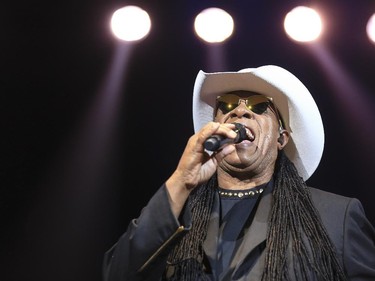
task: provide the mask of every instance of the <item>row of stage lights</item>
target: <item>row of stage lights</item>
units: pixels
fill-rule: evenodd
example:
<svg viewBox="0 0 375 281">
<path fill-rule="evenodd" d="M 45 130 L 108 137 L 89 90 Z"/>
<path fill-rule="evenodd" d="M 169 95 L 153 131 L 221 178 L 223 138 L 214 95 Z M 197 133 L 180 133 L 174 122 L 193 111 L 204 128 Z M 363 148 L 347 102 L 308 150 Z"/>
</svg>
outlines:
<svg viewBox="0 0 375 281">
<path fill-rule="evenodd" d="M 111 19 L 111 30 L 116 37 L 121 40 L 131 42 L 142 40 L 148 35 L 151 29 L 151 20 L 147 12 L 136 6 L 126 6 L 114 12 Z M 194 22 L 194 30 L 197 36 L 206 43 L 221 43 L 225 41 L 232 35 L 234 28 L 234 21 L 231 15 L 225 11 L 219 8 L 207 8 L 197 15 Z M 315 41 L 320 37 L 323 27 L 322 19 L 317 11 L 311 8 L 303 6 L 298 6 L 290 11 L 284 18 L 284 29 L 286 33 L 291 39 L 302 43 L 306 43 Z M 368 21 L 366 28 L 367 35 L 370 41 L 375 44 L 375 14 L 373 14 Z"/>
</svg>

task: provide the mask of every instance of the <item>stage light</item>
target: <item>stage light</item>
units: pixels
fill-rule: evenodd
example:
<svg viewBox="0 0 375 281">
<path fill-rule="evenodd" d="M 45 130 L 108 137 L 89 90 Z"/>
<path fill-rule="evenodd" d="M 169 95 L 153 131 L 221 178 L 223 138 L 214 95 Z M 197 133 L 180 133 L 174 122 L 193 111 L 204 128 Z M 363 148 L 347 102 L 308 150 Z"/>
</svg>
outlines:
<svg viewBox="0 0 375 281">
<path fill-rule="evenodd" d="M 306 7 L 302 6 L 298 6 L 290 11 L 286 16 L 284 22 L 284 28 L 288 36 L 293 40 L 300 42 L 310 42 L 316 40 L 320 36 L 322 29 L 322 22 L 320 17 L 318 13 L 313 9 Z"/>
<path fill-rule="evenodd" d="M 234 23 L 232 17 L 225 11 L 221 9 L 217 8 L 209 8 L 204 10 L 196 16 L 194 24 L 194 28 L 196 33 L 200 38 L 206 42 L 211 43 L 220 43 L 226 40 L 232 35 L 234 27 Z"/>
<path fill-rule="evenodd" d="M 125 41 L 137 41 L 145 38 L 148 34 L 151 28 L 151 21 L 149 16 L 147 12 L 136 6 L 126 6 L 126 7 L 119 9 L 115 11 L 111 19 L 111 28 L 114 35 L 118 38 Z"/>
<path fill-rule="evenodd" d="M 375 14 L 373 14 L 370 18 L 367 24 L 366 29 L 368 37 L 372 43 L 375 43 Z"/>
</svg>

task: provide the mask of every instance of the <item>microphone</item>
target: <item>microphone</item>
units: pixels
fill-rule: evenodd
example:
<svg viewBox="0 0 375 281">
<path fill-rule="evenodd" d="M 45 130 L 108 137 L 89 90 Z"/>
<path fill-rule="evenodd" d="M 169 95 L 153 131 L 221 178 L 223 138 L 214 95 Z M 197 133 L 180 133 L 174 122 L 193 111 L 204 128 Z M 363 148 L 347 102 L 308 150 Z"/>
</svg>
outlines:
<svg viewBox="0 0 375 281">
<path fill-rule="evenodd" d="M 213 135 L 206 140 L 204 144 L 205 149 L 211 151 L 216 151 L 223 147 L 224 145 L 229 144 L 233 144 L 238 143 L 246 139 L 246 137 L 247 139 L 245 126 L 239 123 L 234 123 L 235 127 L 234 131 L 237 133 L 237 136 L 233 139 L 220 135 Z"/>
</svg>

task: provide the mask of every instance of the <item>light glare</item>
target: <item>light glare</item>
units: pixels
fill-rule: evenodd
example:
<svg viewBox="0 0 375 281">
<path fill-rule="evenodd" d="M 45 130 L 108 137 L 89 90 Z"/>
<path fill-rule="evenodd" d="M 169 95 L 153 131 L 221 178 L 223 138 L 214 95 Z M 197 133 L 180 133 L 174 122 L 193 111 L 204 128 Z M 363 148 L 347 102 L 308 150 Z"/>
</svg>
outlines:
<svg viewBox="0 0 375 281">
<path fill-rule="evenodd" d="M 142 39 L 147 36 L 151 28 L 151 21 L 149 16 L 147 12 L 136 6 L 127 6 L 118 10 L 114 12 L 111 21 L 111 28 L 114 35 L 118 38 L 125 41 L 136 41 Z"/>
<path fill-rule="evenodd" d="M 284 22 L 284 28 L 286 32 L 293 40 L 301 42 L 307 42 L 312 41 L 317 39 L 321 33 L 322 29 L 322 24 L 321 19 L 318 13 L 313 9 L 304 6 L 300 6 L 291 10 L 286 16 Z"/>
<path fill-rule="evenodd" d="M 205 41 L 211 43 L 219 43 L 224 41 L 232 35 L 234 27 L 234 23 L 232 17 L 225 11 L 221 9 L 217 8 L 209 8 L 204 10 L 196 16 L 194 24 L 195 31 L 198 36 Z"/>
<path fill-rule="evenodd" d="M 373 14 L 370 18 L 367 24 L 366 28 L 367 34 L 369 38 L 372 42 L 373 43 L 375 43 L 375 14 Z"/>
</svg>

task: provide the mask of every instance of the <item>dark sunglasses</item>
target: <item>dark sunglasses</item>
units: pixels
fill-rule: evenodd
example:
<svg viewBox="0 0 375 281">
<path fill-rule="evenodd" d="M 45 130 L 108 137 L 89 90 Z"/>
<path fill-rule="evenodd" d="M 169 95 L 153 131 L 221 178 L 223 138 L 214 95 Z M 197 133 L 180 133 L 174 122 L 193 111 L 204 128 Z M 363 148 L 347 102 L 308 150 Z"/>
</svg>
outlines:
<svg viewBox="0 0 375 281">
<path fill-rule="evenodd" d="M 222 96 L 218 96 L 216 100 L 216 110 L 220 109 L 223 114 L 226 114 L 234 109 L 243 102 L 249 110 L 257 114 L 263 114 L 271 104 L 271 100 L 265 96 L 259 95 L 254 95 L 246 98 L 238 96 L 234 94 L 227 94 Z"/>
<path fill-rule="evenodd" d="M 266 111 L 269 106 L 274 112 L 280 124 L 280 127 L 283 128 L 284 127 L 278 111 L 275 106 L 272 102 L 272 99 L 262 95 L 255 95 L 247 97 L 240 97 L 234 94 L 228 94 L 221 96 L 216 97 L 216 106 L 215 115 L 219 109 L 223 114 L 227 114 L 227 113 L 233 110 L 243 102 L 249 110 L 257 114 L 262 114 Z"/>
</svg>

